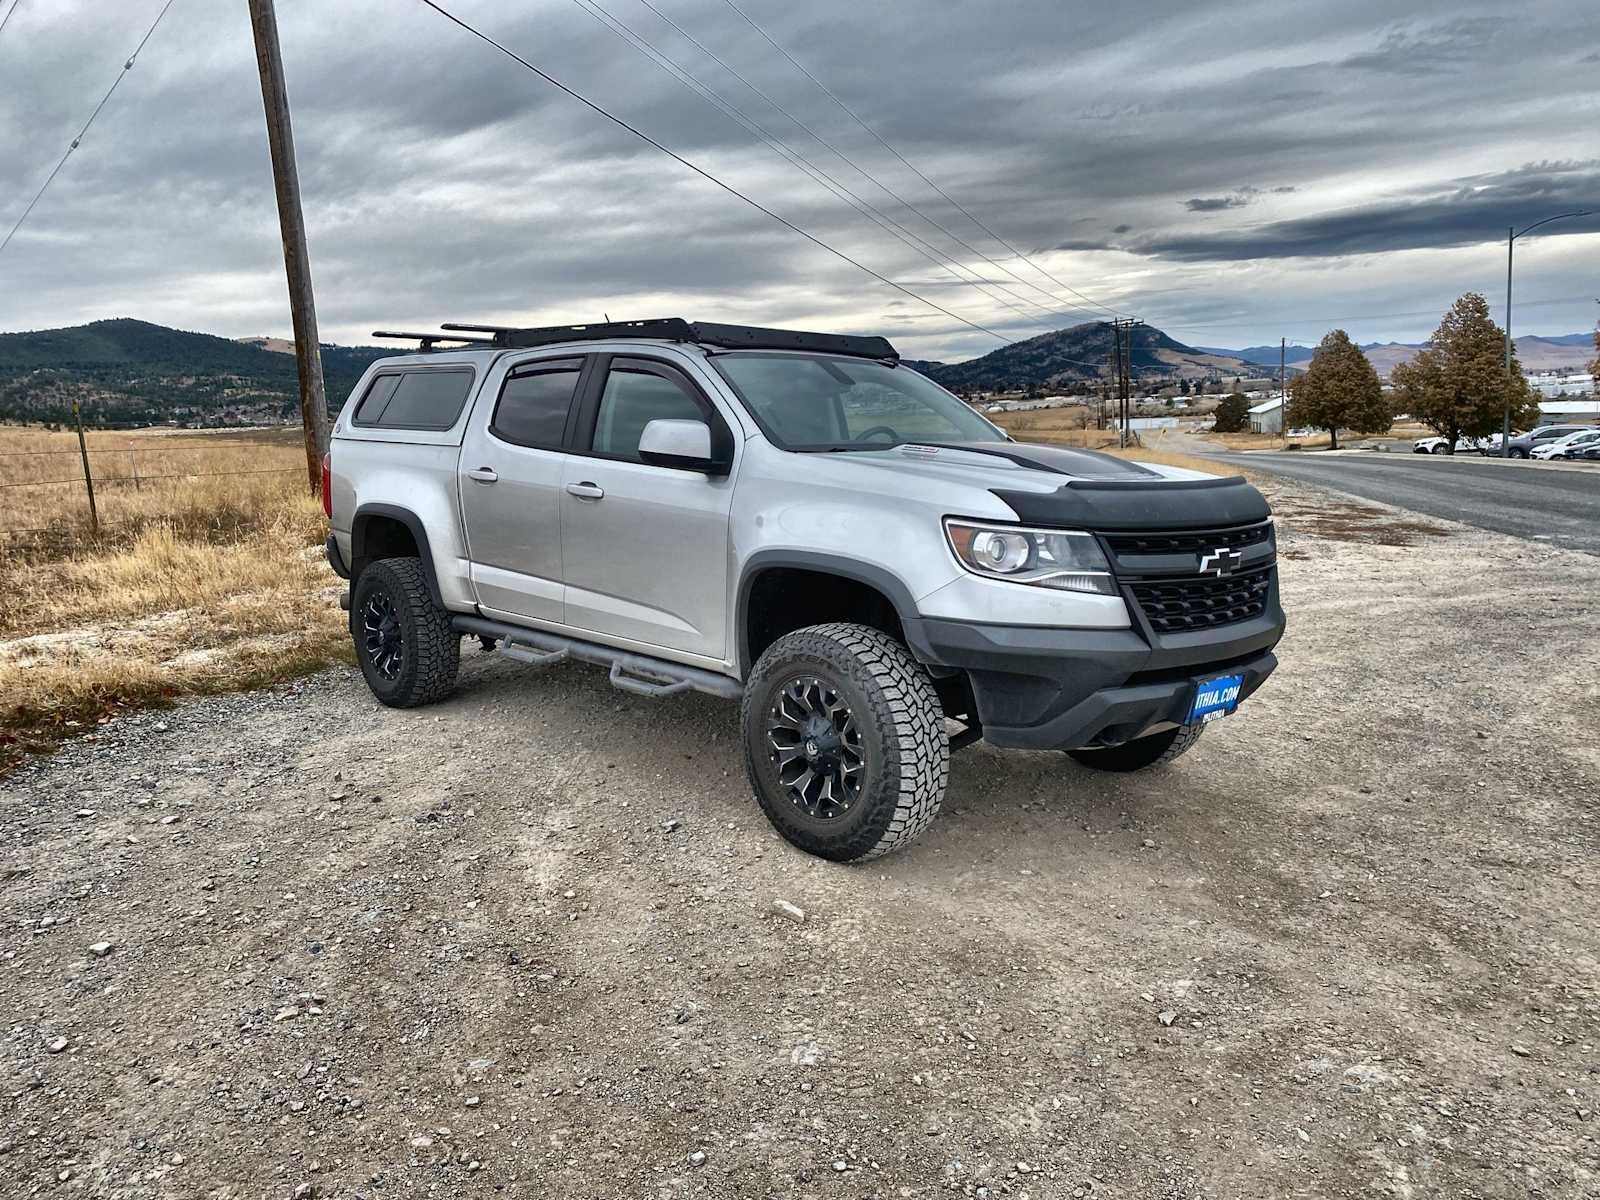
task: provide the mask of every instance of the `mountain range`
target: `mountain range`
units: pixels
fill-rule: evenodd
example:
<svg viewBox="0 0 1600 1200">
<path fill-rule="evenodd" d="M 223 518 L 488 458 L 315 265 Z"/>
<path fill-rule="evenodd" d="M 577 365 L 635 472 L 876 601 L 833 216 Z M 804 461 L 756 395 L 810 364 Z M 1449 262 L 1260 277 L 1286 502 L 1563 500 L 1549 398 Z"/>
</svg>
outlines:
<svg viewBox="0 0 1600 1200">
<path fill-rule="evenodd" d="M 1514 339 L 1518 360 L 1525 371 L 1584 371 L 1595 356 L 1593 333 L 1576 333 L 1556 336 L 1525 335 Z M 1360 345 L 1381 377 L 1386 376 L 1394 366 L 1413 357 L 1424 343 L 1374 342 Z M 1247 362 L 1276 369 L 1279 363 L 1280 347 L 1265 345 L 1235 349 L 1216 347 L 1199 347 L 1195 348 L 1220 355 L 1237 357 Z M 1284 349 L 1284 361 L 1291 366 L 1308 363 L 1315 348 L 1291 343 Z"/>
<path fill-rule="evenodd" d="M 296 418 L 299 408 L 297 367 L 291 344 L 262 339 L 273 347 L 180 330 L 122 317 L 69 328 L 0 335 L 0 420 L 64 422 L 70 419 L 73 401 L 80 403 L 87 426 L 147 425 L 172 421 L 190 425 L 231 425 L 269 423 Z M 322 345 L 326 392 L 337 402 L 345 398 L 371 361 L 395 352 L 392 348 Z"/>
<path fill-rule="evenodd" d="M 298 411 L 298 382 L 292 342 L 270 336 L 234 340 L 121 317 L 68 328 L 0 335 L 0 421 L 66 422 L 76 400 L 88 426 L 130 426 L 175 422 L 196 427 L 295 421 Z M 906 360 L 911 365 L 957 393 L 1081 388 L 1108 380 L 1114 347 L 1108 325 L 1085 323 L 1003 346 L 976 359 L 953 363 Z M 1278 347 L 1256 346 L 1238 350 L 1187 345 L 1148 325 L 1131 330 L 1132 373 L 1137 389 L 1207 379 L 1228 387 L 1235 378 L 1262 377 L 1277 367 Z M 1528 370 L 1584 370 L 1594 353 L 1591 333 L 1549 338 L 1527 336 L 1516 340 L 1520 362 Z M 322 345 L 326 392 L 336 406 L 347 396 L 371 361 L 398 352 L 393 347 Z M 1381 376 L 1416 353 L 1418 345 L 1392 342 L 1363 346 Z M 1310 359 L 1311 348 L 1294 345 L 1285 356 L 1293 371 Z"/>
</svg>

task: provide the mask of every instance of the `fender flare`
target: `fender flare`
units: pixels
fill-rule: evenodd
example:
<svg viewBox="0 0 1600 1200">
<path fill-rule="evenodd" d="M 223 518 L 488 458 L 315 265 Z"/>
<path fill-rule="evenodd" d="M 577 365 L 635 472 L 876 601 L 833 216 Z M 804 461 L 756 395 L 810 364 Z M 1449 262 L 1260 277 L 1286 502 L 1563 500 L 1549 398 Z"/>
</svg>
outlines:
<svg viewBox="0 0 1600 1200">
<path fill-rule="evenodd" d="M 919 659 L 924 657 L 918 647 L 922 640 L 920 616 L 914 598 L 905 583 L 885 567 L 858 559 L 802 549 L 767 549 L 753 554 L 745 562 L 741 571 L 736 595 L 735 650 L 742 680 L 755 665 L 744 660 L 747 646 L 750 591 L 756 578 L 767 570 L 775 568 L 793 568 L 840 576 L 872 587 L 886 597 L 894 609 L 912 651 Z"/>
<path fill-rule="evenodd" d="M 409 510 L 393 505 L 381 503 L 365 503 L 358 507 L 353 517 L 351 529 L 351 567 L 368 559 L 365 544 L 367 529 L 373 518 L 379 517 L 397 520 L 409 530 L 417 546 L 424 574 L 432 600 L 442 609 L 444 605 L 428 535 L 420 518 Z M 352 578 L 352 595 L 354 582 Z"/>
</svg>

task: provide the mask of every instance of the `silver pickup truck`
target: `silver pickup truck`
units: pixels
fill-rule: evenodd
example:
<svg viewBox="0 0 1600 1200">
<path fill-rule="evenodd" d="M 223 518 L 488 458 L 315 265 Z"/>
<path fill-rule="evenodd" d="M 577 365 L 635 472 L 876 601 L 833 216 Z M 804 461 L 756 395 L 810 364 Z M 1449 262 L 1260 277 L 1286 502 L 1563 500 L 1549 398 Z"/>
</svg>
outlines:
<svg viewBox="0 0 1600 1200">
<path fill-rule="evenodd" d="M 357 658 L 375 697 L 401 708 L 442 700 L 454 687 L 462 637 L 532 666 L 575 659 L 607 666 L 616 686 L 651 697 L 697 690 L 740 701 L 745 764 L 757 801 L 782 835 L 810 853 L 845 862 L 902 847 L 933 821 L 946 788 L 949 752 L 982 737 L 995 746 L 1064 751 L 1087 767 L 1127 772 L 1171 761 L 1266 680 L 1283 627 L 1270 510 L 1247 482 L 1065 448 L 1017 443 L 944 389 L 903 365 L 887 340 L 668 320 L 547 329 L 454 326 L 414 337 L 420 350 L 374 363 L 339 413 L 325 470 L 329 563 L 352 584 L 346 601 Z"/>
</svg>

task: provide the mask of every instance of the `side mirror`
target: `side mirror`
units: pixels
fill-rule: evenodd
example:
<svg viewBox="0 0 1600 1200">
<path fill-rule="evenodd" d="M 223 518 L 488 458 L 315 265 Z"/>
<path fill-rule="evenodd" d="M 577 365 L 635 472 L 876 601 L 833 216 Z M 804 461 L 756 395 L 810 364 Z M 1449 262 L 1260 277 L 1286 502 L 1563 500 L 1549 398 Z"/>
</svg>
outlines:
<svg viewBox="0 0 1600 1200">
<path fill-rule="evenodd" d="M 638 447 L 641 460 L 649 464 L 703 472 L 710 475 L 726 474 L 731 464 L 727 458 L 713 455 L 711 428 L 703 421 L 687 419 L 653 419 L 644 426 Z"/>
</svg>

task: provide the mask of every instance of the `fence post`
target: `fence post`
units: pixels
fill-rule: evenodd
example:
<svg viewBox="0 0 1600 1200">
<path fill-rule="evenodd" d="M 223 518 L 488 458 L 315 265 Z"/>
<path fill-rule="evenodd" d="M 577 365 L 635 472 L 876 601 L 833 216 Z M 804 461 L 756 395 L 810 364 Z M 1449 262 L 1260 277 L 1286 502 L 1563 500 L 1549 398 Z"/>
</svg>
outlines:
<svg viewBox="0 0 1600 1200">
<path fill-rule="evenodd" d="M 79 402 L 75 398 L 72 407 L 82 462 L 93 531 L 97 535 L 99 531 L 99 524 L 91 472 L 82 422 Z"/>
<path fill-rule="evenodd" d="M 128 449 L 128 457 L 130 469 L 136 492 L 141 490 L 140 480 L 137 468 L 136 452 L 131 444 Z"/>
</svg>

